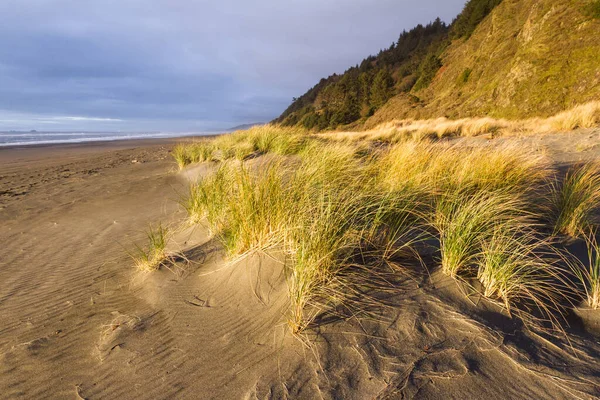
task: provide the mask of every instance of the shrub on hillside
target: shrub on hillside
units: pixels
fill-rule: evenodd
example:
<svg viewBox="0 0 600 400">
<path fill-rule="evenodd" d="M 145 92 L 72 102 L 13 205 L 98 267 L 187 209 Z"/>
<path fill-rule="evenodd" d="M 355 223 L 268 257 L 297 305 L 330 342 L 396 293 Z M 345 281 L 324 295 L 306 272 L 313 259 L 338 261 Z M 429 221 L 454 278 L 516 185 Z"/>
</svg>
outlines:
<svg viewBox="0 0 600 400">
<path fill-rule="evenodd" d="M 585 6 L 584 9 L 584 13 L 585 15 L 596 19 L 600 19 L 600 0 L 595 0 Z"/>
<path fill-rule="evenodd" d="M 449 36 L 453 39 L 466 38 L 470 37 L 478 25 L 496 6 L 500 4 L 502 0 L 470 0 L 465 6 L 463 10 L 455 20 L 451 26 L 451 28 Z"/>
<path fill-rule="evenodd" d="M 413 89 L 417 91 L 427 87 L 428 87 L 431 82 L 440 68 L 442 67 L 442 63 L 439 57 L 435 54 L 430 54 L 422 63 L 419 68 L 419 77 Z"/>
</svg>

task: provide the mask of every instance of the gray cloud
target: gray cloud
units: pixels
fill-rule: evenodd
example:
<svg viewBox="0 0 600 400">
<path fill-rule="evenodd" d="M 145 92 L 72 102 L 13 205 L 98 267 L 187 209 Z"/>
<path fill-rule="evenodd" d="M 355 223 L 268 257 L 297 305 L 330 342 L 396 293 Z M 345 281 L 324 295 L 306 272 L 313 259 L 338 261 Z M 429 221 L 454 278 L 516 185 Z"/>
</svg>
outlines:
<svg viewBox="0 0 600 400">
<path fill-rule="evenodd" d="M 301 94 L 323 77 L 340 72 L 395 40 L 403 29 L 409 29 L 418 23 L 426 23 L 438 16 L 449 22 L 460 10 L 465 0 L 423 0 L 417 3 L 407 0 L 292 0 L 222 1 L 182 0 L 3 0 L 0 5 L 3 22 L 0 28 L 0 129 L 47 129 L 46 124 L 60 129 L 195 130 L 223 128 L 240 123 L 271 120 L 284 110 L 293 97 Z"/>
</svg>

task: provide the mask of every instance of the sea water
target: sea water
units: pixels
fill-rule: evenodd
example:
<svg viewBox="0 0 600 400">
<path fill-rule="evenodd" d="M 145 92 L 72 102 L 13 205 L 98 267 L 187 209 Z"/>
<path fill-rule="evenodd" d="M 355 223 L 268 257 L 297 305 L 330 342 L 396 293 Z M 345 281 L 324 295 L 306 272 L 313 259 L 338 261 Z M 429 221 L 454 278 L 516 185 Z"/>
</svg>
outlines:
<svg viewBox="0 0 600 400">
<path fill-rule="evenodd" d="M 119 140 L 146 139 L 191 136 L 200 136 L 212 134 L 215 132 L 110 132 L 49 132 L 31 131 L 27 132 L 19 131 L 8 131 L 6 132 L 0 132 L 0 147 L 13 146 L 19 146 L 49 144 L 74 143 L 78 143 Z"/>
</svg>

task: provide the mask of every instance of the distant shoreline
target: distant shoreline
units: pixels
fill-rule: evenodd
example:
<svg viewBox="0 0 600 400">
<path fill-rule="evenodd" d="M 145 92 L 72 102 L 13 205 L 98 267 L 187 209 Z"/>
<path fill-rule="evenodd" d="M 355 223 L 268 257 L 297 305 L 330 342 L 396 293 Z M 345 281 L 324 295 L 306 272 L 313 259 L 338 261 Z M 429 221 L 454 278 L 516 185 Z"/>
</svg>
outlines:
<svg viewBox="0 0 600 400">
<path fill-rule="evenodd" d="M 6 143 L 0 144 L 0 153 L 8 150 L 23 149 L 58 148 L 71 148 L 94 147 L 102 147 L 116 145 L 111 147 L 121 147 L 118 145 L 126 145 L 126 147 L 131 147 L 131 145 L 140 146 L 175 142 L 184 140 L 215 137 L 224 133 L 208 133 L 202 134 L 176 136 L 141 138 L 140 137 L 130 138 L 111 139 L 101 140 L 103 139 L 72 142 L 45 142 L 41 143 L 37 142 L 33 142 L 29 144 L 19 143 L 14 144 Z"/>
<path fill-rule="evenodd" d="M 160 149 L 166 147 L 170 149 L 178 143 L 206 137 L 207 138 L 222 135 L 220 134 L 213 134 L 209 135 L 138 139 L 116 140 L 68 143 L 34 144 L 28 145 L 0 146 L 0 165 L 17 164 L 24 162 L 37 164 L 54 160 L 75 159 L 82 157 L 92 157 L 104 153 L 136 149 Z"/>
<path fill-rule="evenodd" d="M 216 133 L 211 132 L 211 133 L 187 135 L 183 134 L 175 136 L 157 136 L 143 137 L 142 135 L 130 138 L 128 137 L 117 138 L 113 136 L 104 138 L 84 138 L 81 140 L 74 141 L 60 140 L 33 141 L 30 143 L 19 142 L 15 143 L 0 143 L 0 150 L 7 149 L 41 147 L 64 146 L 90 145 L 97 144 L 103 144 L 115 142 L 125 142 L 129 143 L 136 142 L 170 140 L 180 140 L 209 137 L 218 136 L 223 134 L 222 132 Z"/>
</svg>

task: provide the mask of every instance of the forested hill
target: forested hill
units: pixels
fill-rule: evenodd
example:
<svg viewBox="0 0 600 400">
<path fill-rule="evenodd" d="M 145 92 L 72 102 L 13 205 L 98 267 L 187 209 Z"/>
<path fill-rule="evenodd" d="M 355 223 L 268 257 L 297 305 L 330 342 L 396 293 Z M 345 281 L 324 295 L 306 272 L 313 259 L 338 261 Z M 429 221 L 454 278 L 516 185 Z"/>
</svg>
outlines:
<svg viewBox="0 0 600 400">
<path fill-rule="evenodd" d="M 389 48 L 369 57 L 340 75 L 334 75 L 323 79 L 305 94 L 296 99 L 275 122 L 318 129 L 329 129 L 353 123 L 371 124 L 395 118 L 417 118 L 442 116 L 457 117 L 476 115 L 490 115 L 508 117 L 543 115 L 558 111 L 575 103 L 599 98 L 600 92 L 600 0 L 469 0 L 461 12 L 449 26 L 439 19 L 403 32 Z"/>
</svg>

